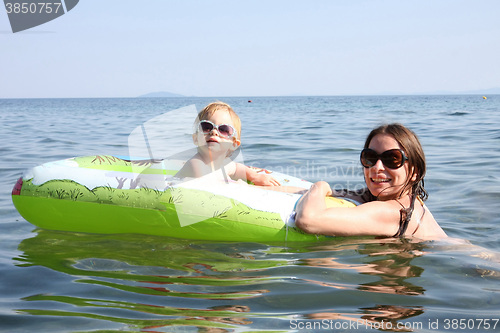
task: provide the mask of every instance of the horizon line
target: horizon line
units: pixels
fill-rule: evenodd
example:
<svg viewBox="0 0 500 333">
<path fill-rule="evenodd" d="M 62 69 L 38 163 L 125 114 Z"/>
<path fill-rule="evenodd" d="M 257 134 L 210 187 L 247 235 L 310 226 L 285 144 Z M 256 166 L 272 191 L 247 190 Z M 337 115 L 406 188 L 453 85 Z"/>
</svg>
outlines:
<svg viewBox="0 0 500 333">
<path fill-rule="evenodd" d="M 259 98 L 282 97 L 346 97 L 391 96 L 453 96 L 460 95 L 464 96 L 469 95 L 487 96 L 496 95 L 500 95 L 500 91 L 492 93 L 468 92 L 440 92 L 432 93 L 434 92 L 422 93 L 390 93 L 368 94 L 350 94 L 326 95 L 322 94 L 314 95 L 299 94 L 283 95 L 223 95 L 201 96 L 193 95 L 189 96 L 185 95 L 175 96 L 157 96 L 159 97 L 151 96 L 118 96 L 96 97 L 0 97 L 0 100 L 15 99 L 153 99 L 157 98 L 162 99 L 171 99 L 194 98 Z"/>
</svg>

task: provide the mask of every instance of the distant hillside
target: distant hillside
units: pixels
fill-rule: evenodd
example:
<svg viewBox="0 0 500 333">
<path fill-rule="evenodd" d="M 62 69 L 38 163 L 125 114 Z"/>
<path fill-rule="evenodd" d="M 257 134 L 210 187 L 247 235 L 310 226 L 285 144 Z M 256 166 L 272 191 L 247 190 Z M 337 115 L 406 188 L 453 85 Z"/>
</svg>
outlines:
<svg viewBox="0 0 500 333">
<path fill-rule="evenodd" d="M 170 92 L 161 91 L 159 92 L 154 92 L 138 96 L 138 98 L 150 98 L 167 97 L 185 97 L 184 95 L 172 93 Z"/>
</svg>

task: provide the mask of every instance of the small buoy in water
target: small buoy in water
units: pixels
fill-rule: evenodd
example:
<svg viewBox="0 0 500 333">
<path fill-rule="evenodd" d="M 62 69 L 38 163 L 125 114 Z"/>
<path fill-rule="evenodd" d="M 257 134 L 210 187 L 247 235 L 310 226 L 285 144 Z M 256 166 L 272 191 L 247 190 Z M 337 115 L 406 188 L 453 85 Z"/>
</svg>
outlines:
<svg viewBox="0 0 500 333">
<path fill-rule="evenodd" d="M 253 100 L 248 100 L 248 103 L 251 103 L 252 101 Z"/>
<path fill-rule="evenodd" d="M 485 99 L 486 101 L 487 97 L 486 96 L 482 96 L 484 100 Z"/>
</svg>

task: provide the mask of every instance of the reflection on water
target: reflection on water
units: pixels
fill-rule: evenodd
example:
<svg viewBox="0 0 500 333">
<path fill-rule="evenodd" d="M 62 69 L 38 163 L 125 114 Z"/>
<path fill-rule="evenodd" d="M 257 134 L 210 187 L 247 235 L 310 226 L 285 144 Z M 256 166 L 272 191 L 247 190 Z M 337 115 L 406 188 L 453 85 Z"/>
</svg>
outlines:
<svg viewBox="0 0 500 333">
<path fill-rule="evenodd" d="M 340 262 L 334 257 L 325 257 L 323 253 L 317 258 L 301 260 L 308 266 L 317 267 L 327 267 L 337 269 L 355 270 L 361 274 L 376 276 L 377 280 L 373 282 L 361 283 L 358 287 L 359 290 L 382 293 L 412 295 L 418 295 L 424 293 L 422 287 L 416 286 L 406 281 L 407 278 L 414 277 L 418 277 L 423 272 L 423 268 L 410 264 L 413 258 L 423 255 L 422 251 L 424 247 L 423 243 L 412 243 L 398 239 L 376 240 L 370 241 L 365 239 L 357 243 L 350 241 L 350 250 L 354 249 L 357 253 L 365 255 L 363 263 L 355 264 L 351 262 L 344 264 Z M 338 251 L 335 246 L 323 246 L 321 251 Z M 341 250 L 347 250 L 344 246 Z"/>
<path fill-rule="evenodd" d="M 376 277 L 372 282 L 361 283 L 354 287 L 358 290 L 374 293 L 407 295 L 412 296 L 422 295 L 425 289 L 408 281 L 407 278 L 419 277 L 425 269 L 412 263 L 412 259 L 424 255 L 424 243 L 411 243 L 404 240 L 389 239 L 385 240 L 368 240 L 364 239 L 357 242 L 351 242 L 348 247 L 328 246 L 322 246 L 318 258 L 309 258 L 301 261 L 308 266 L 315 267 L 325 267 L 336 269 L 352 270 L 362 274 Z M 373 306 L 360 308 L 357 315 L 332 311 L 311 313 L 304 317 L 311 320 L 322 320 L 351 321 L 363 326 L 396 328 L 399 321 L 420 315 L 425 312 L 423 306 L 405 306 L 377 304 Z M 353 250 L 363 255 L 361 263 L 356 264 L 339 262 L 338 257 L 325 257 L 323 251 L 335 252 L 341 250 Z M 320 283 L 325 286 L 342 289 L 346 287 L 345 283 L 338 285 L 330 283 Z M 399 331 L 398 328 L 391 331 Z M 404 327 L 400 330 L 405 331 Z"/>
<path fill-rule="evenodd" d="M 229 332 L 241 326 L 254 329 L 290 330 L 291 320 L 319 321 L 328 320 L 377 324 L 390 323 L 393 331 L 404 330 L 395 328 L 397 323 L 420 319 L 436 301 L 425 296 L 435 288 L 425 275 L 427 268 L 432 271 L 440 269 L 426 258 L 434 254 L 431 243 L 414 243 L 397 239 L 341 238 L 326 242 L 305 244 L 269 245 L 250 243 L 213 243 L 131 235 L 106 236 L 39 231 L 34 238 L 24 239 L 18 247 L 23 253 L 15 259 L 18 267 L 23 267 L 36 275 L 42 269 L 48 269 L 53 273 L 40 275 L 39 285 L 23 299 L 16 311 L 35 318 L 63 318 L 71 326 L 70 318 L 110 323 L 112 328 L 158 332 L 182 330 L 187 327 L 204 332 Z M 475 270 L 479 279 L 498 279 L 498 266 Z M 472 261 L 477 262 L 477 257 L 470 257 Z M 52 281 L 47 277 L 56 275 Z M 471 269 L 463 266 L 456 269 Z"/>
<path fill-rule="evenodd" d="M 161 238 L 121 235 L 116 237 L 39 231 L 36 237 L 23 240 L 19 247 L 24 253 L 16 259 L 22 267 L 43 266 L 71 277 L 75 289 L 62 292 L 55 285 L 45 293 L 24 297 L 26 307 L 17 311 L 33 315 L 46 316 L 82 317 L 119 323 L 149 331 L 163 326 L 225 327 L 252 324 L 244 315 L 252 310 L 240 300 L 255 298 L 270 291 L 261 287 L 274 278 L 258 273 L 270 268 L 288 264 L 286 260 L 268 260 L 257 258 L 245 252 L 237 252 L 228 244 L 208 244 Z M 90 285 L 83 298 L 78 292 L 78 284 Z M 263 256 L 267 248 L 259 249 Z"/>
<path fill-rule="evenodd" d="M 358 241 L 352 240 L 346 246 L 332 245 L 315 247 L 317 258 L 309 258 L 301 260 L 302 264 L 312 267 L 318 267 L 354 271 L 361 275 L 367 275 L 375 278 L 371 281 L 349 286 L 344 282 L 340 284 L 313 281 L 324 286 L 339 289 L 345 289 L 354 288 L 360 291 L 375 293 L 415 296 L 422 295 L 425 290 L 422 286 L 416 285 L 408 281 L 409 278 L 419 277 L 425 269 L 412 263 L 413 259 L 423 255 L 425 248 L 424 243 L 412 243 L 405 240 L 393 239 L 376 240 L 359 239 Z M 312 313 L 304 316 L 310 320 L 321 320 L 352 321 L 363 326 L 378 327 L 383 324 L 387 327 L 396 328 L 399 321 L 420 315 L 424 312 L 424 308 L 420 306 L 404 306 L 380 304 L 376 304 L 372 306 L 359 308 L 358 314 L 333 311 Z M 352 256 L 345 264 L 341 260 L 346 260 L 345 256 L 327 256 L 326 253 L 334 254 L 341 251 L 352 251 L 363 256 L 358 257 L 357 264 L 352 264 Z M 392 331 L 399 331 L 397 328 Z"/>
</svg>

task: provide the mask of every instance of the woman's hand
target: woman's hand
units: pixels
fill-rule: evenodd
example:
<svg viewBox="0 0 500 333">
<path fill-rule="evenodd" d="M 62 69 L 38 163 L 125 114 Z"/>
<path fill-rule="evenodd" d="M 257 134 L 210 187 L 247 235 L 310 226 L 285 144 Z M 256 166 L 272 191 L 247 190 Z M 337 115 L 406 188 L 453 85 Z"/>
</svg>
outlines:
<svg viewBox="0 0 500 333">
<path fill-rule="evenodd" d="M 330 186 L 327 182 L 323 181 L 319 181 L 312 185 L 310 189 L 310 192 L 314 191 L 318 191 L 318 195 L 322 196 L 323 197 L 330 196 L 332 195 L 332 191 Z"/>
</svg>

